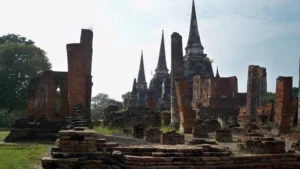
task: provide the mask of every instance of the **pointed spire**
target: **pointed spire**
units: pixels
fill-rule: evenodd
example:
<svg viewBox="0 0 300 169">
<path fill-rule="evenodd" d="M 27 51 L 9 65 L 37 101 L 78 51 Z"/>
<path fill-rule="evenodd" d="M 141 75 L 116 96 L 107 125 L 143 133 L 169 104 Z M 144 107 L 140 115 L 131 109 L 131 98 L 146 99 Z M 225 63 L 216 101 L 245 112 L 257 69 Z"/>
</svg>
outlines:
<svg viewBox="0 0 300 169">
<path fill-rule="evenodd" d="M 140 65 L 139 69 L 138 78 L 137 82 L 140 83 L 145 83 L 146 81 L 144 67 L 143 54 L 143 50 L 141 53 Z"/>
<path fill-rule="evenodd" d="M 168 72 L 167 66 L 166 63 L 165 45 L 164 38 L 164 32 L 162 29 L 162 35 L 160 49 L 159 53 L 159 57 L 157 67 L 155 71 L 157 72 L 155 73 L 163 73 L 167 74 Z"/>
<path fill-rule="evenodd" d="M 217 67 L 216 74 L 216 78 L 220 78 L 219 72 L 218 69 L 218 65 Z"/>
<path fill-rule="evenodd" d="M 132 93 L 137 93 L 137 87 L 136 82 L 136 78 L 134 78 L 132 90 L 131 94 Z"/>
<path fill-rule="evenodd" d="M 196 46 L 200 48 L 202 52 L 204 48 L 202 45 L 200 40 L 200 36 L 199 34 L 197 20 L 195 6 L 194 0 L 193 0 L 192 9 L 191 19 L 190 24 L 190 29 L 188 41 L 186 49 L 191 47 Z"/>
</svg>

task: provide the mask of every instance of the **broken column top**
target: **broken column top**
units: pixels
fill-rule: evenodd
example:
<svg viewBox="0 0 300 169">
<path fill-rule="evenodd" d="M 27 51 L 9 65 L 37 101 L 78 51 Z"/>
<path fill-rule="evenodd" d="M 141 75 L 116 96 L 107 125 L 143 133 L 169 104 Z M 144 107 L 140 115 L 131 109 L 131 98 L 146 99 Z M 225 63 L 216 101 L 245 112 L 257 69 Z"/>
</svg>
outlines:
<svg viewBox="0 0 300 169">
<path fill-rule="evenodd" d="M 251 72 L 257 74 L 254 76 L 259 77 L 266 77 L 266 68 L 258 66 L 259 65 L 249 65 L 248 70 L 249 74 Z"/>
<path fill-rule="evenodd" d="M 277 80 L 281 81 L 286 80 L 290 79 L 288 80 L 290 80 L 294 77 L 290 76 L 278 76 Z"/>
<path fill-rule="evenodd" d="M 82 29 L 81 32 L 80 43 L 88 44 L 92 45 L 93 37 L 93 31 L 89 29 Z"/>
</svg>

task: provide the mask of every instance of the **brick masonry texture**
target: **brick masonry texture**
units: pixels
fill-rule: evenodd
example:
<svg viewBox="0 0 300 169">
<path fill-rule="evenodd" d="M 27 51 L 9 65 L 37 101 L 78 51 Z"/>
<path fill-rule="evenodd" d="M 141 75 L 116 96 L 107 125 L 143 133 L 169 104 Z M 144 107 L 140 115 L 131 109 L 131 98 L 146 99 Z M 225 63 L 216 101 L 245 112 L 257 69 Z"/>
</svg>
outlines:
<svg viewBox="0 0 300 169">
<path fill-rule="evenodd" d="M 279 76 L 276 81 L 276 88 L 275 107 L 275 114 L 274 123 L 277 125 L 280 132 L 285 133 L 289 132 L 291 125 L 292 105 L 292 77 L 285 77 Z"/>
<path fill-rule="evenodd" d="M 177 99 L 178 103 L 178 107 L 180 119 L 180 128 L 183 133 L 192 133 L 193 128 L 193 124 L 195 117 L 195 112 L 192 110 L 191 101 L 188 94 L 188 82 L 186 78 L 177 78 L 175 83 L 176 89 Z"/>
<path fill-rule="evenodd" d="M 249 117 L 248 121 L 255 121 L 256 119 L 257 114 L 256 109 L 257 107 L 265 105 L 267 102 L 267 75 L 266 70 L 264 67 L 260 67 L 255 65 L 250 65 L 248 68 L 248 75 L 247 94 L 246 113 Z"/>
<path fill-rule="evenodd" d="M 36 120 L 40 117 L 41 114 L 46 114 L 49 119 L 54 122 L 57 121 L 63 121 L 64 117 L 68 115 L 68 90 L 67 81 L 68 79 L 67 72 L 45 71 L 41 75 L 31 79 L 29 86 L 28 99 L 27 108 L 27 112 L 29 119 Z M 57 94 L 56 92 L 59 87 L 60 91 L 60 107 L 58 111 L 56 107 L 57 98 Z"/>
</svg>

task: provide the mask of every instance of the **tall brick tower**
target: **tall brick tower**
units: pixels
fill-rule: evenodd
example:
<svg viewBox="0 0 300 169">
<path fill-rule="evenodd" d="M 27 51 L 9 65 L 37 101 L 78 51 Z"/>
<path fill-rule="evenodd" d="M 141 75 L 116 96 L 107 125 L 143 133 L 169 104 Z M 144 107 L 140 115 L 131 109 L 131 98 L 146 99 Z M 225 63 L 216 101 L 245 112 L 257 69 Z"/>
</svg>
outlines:
<svg viewBox="0 0 300 169">
<path fill-rule="evenodd" d="M 203 53 L 204 48 L 201 42 L 199 33 L 198 28 L 196 13 L 194 0 L 193 0 L 190 27 L 189 36 L 187 45 L 185 49 L 186 53 L 184 57 L 184 75 L 187 77 L 189 85 L 189 94 L 190 98 L 192 98 L 193 88 L 193 77 L 197 75 L 199 75 L 204 78 L 210 78 L 214 77 L 214 75 L 210 59 L 206 56 L 208 55 Z"/>
<path fill-rule="evenodd" d="M 93 34 L 92 30 L 83 29 L 82 28 L 81 33 L 80 43 L 67 44 L 68 69 L 68 84 L 69 114 L 72 115 L 78 113 L 85 115 L 88 119 L 89 127 L 91 123 L 90 107 L 91 101 L 92 76 L 91 75 L 92 56 L 93 50 L 92 48 Z"/>
<path fill-rule="evenodd" d="M 182 78 L 184 75 L 183 55 L 182 46 L 182 36 L 179 34 L 175 32 L 171 35 L 171 83 L 171 104 L 171 123 L 176 126 L 173 127 L 179 127 L 180 119 L 179 120 L 178 102 L 177 97 L 175 84 L 175 80 L 178 78 Z"/>
<path fill-rule="evenodd" d="M 292 77 L 287 77 L 279 76 L 276 80 L 276 87 L 275 106 L 275 115 L 274 122 L 278 127 L 280 133 L 287 133 L 289 132 L 291 127 L 290 122 L 291 124 L 292 106 Z"/>
<path fill-rule="evenodd" d="M 246 114 L 249 115 L 250 121 L 255 121 L 257 113 L 256 110 L 257 107 L 266 105 L 267 103 L 267 75 L 266 70 L 264 67 L 260 67 L 255 65 L 250 65 L 248 69 L 248 73 L 247 92 L 246 111 Z"/>
<path fill-rule="evenodd" d="M 141 54 L 140 65 L 139 70 L 137 83 L 136 86 L 137 91 L 138 95 L 138 104 L 140 105 L 144 105 L 145 107 L 146 103 L 147 88 L 147 84 L 145 76 L 144 66 L 143 55 L 143 50 Z"/>
</svg>

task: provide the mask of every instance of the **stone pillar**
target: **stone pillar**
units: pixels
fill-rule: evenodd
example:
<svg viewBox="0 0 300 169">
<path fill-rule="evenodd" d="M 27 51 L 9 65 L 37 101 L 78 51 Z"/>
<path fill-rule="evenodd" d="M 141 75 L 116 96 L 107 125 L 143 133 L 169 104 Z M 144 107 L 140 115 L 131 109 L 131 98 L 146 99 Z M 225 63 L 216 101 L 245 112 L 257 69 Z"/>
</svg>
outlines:
<svg viewBox="0 0 300 169">
<path fill-rule="evenodd" d="M 176 85 L 176 90 L 178 105 L 179 114 L 180 118 L 180 131 L 184 133 L 188 133 L 191 134 L 193 130 L 193 124 L 195 115 L 193 113 L 191 102 L 189 95 L 188 80 L 184 77 L 182 78 L 177 78 L 175 83 Z"/>
<path fill-rule="evenodd" d="M 91 30 L 87 29 L 82 29 L 81 32 L 80 43 L 84 45 L 86 49 L 86 57 L 87 63 L 86 61 L 87 67 L 87 74 L 90 75 L 91 75 L 92 67 L 92 62 L 93 46 L 93 32 Z"/>
<path fill-rule="evenodd" d="M 292 77 L 285 77 L 279 76 L 276 81 L 276 88 L 275 107 L 275 116 L 274 121 L 277 126 L 278 126 L 279 132 L 280 133 L 285 133 L 289 132 L 291 126 L 290 125 L 291 121 L 292 101 Z"/>
<path fill-rule="evenodd" d="M 86 84 L 86 112 L 88 120 L 88 123 L 90 128 L 92 127 L 91 118 L 91 108 L 92 90 L 92 86 L 93 86 L 91 73 L 92 71 L 92 64 L 93 46 L 93 31 L 92 31 L 88 29 L 82 29 L 81 32 L 80 43 L 84 45 L 85 49 L 86 68 L 87 73 Z"/>
<path fill-rule="evenodd" d="M 87 93 L 86 89 L 87 74 L 86 53 L 85 46 L 82 44 L 75 43 L 73 44 L 67 44 L 68 69 L 68 80 L 69 110 L 69 115 L 73 114 L 72 113 L 72 110 L 74 106 L 79 104 L 86 108 L 86 98 Z"/>
<path fill-rule="evenodd" d="M 246 112 L 246 114 L 250 116 L 250 121 L 256 121 L 256 116 L 257 114 L 256 109 L 259 105 L 260 106 L 266 105 L 267 101 L 267 89 L 266 70 L 265 68 L 253 65 L 250 65 L 248 69 L 248 76 L 247 93 Z"/>
<path fill-rule="evenodd" d="M 182 36 L 179 34 L 175 32 L 171 35 L 171 123 L 176 126 L 180 123 L 179 117 L 177 101 L 177 98 L 175 86 L 175 79 L 178 77 L 183 77 L 184 72 L 183 61 L 182 41 Z"/>
</svg>

